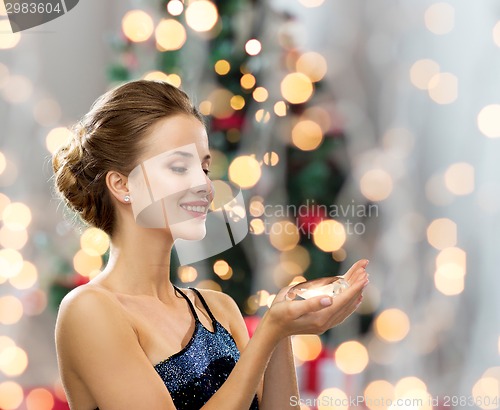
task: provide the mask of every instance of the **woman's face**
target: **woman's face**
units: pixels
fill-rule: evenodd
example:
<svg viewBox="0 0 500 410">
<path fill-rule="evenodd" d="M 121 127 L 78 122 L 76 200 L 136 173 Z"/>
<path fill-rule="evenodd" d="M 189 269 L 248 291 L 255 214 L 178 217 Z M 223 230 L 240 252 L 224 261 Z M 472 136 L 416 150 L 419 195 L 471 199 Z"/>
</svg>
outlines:
<svg viewBox="0 0 500 410">
<path fill-rule="evenodd" d="M 207 134 L 204 125 L 193 116 L 177 115 L 159 121 L 153 128 L 151 133 L 147 136 L 146 147 L 139 160 L 139 165 L 133 169 L 129 176 L 129 188 L 134 216 L 138 224 L 150 228 L 164 228 L 169 230 L 173 239 L 198 240 L 203 238 L 206 233 L 205 222 L 207 213 L 212 197 L 210 180 L 207 175 L 210 164 L 210 157 Z"/>
</svg>

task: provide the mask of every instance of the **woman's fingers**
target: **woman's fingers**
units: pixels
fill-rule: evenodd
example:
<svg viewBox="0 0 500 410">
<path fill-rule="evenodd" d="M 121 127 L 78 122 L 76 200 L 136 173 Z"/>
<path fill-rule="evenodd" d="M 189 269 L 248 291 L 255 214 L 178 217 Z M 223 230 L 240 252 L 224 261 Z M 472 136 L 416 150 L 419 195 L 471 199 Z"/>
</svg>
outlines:
<svg viewBox="0 0 500 410">
<path fill-rule="evenodd" d="M 363 272 L 365 271 L 365 269 L 369 262 L 367 259 L 362 259 L 353 264 L 349 270 L 348 270 L 344 276 L 347 281 L 351 284 L 352 284 L 352 282 L 356 281 L 358 275 Z"/>
</svg>

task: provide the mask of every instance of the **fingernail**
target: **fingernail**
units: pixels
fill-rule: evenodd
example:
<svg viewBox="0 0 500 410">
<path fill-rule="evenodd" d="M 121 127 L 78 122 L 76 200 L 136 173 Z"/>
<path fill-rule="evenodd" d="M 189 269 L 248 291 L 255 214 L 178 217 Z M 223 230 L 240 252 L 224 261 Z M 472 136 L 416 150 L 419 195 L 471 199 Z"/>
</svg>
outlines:
<svg viewBox="0 0 500 410">
<path fill-rule="evenodd" d="M 369 264 L 370 261 L 368 260 L 366 260 L 365 267 Z"/>
<path fill-rule="evenodd" d="M 330 306 L 332 303 L 332 298 L 330 297 L 325 297 L 320 300 L 320 303 L 321 305 L 327 307 L 325 306 Z"/>
</svg>

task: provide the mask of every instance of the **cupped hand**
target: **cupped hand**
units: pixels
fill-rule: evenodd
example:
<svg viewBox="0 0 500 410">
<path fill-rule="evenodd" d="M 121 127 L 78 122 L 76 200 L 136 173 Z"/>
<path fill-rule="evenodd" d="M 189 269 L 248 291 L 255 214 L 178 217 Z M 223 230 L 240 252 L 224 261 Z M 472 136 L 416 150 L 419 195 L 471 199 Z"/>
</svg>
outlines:
<svg viewBox="0 0 500 410">
<path fill-rule="evenodd" d="M 277 338 L 300 334 L 322 334 L 327 330 L 341 323 L 354 312 L 361 302 L 363 290 L 369 282 L 367 273 L 365 269 L 368 261 L 365 259 L 355 262 L 350 269 L 343 276 L 350 286 L 340 294 L 333 298 L 329 296 L 318 296 L 302 301 L 292 301 L 286 300 L 286 295 L 291 286 L 285 287 L 279 291 L 264 318 L 269 329 L 276 334 Z"/>
</svg>

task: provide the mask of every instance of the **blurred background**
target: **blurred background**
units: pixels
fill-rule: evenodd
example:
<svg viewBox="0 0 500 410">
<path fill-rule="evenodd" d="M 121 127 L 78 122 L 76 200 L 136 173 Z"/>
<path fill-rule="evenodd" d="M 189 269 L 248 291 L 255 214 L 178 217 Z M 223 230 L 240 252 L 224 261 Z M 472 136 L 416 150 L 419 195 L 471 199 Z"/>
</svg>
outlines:
<svg viewBox="0 0 500 410">
<path fill-rule="evenodd" d="M 278 289 L 291 283 L 344 273 L 359 258 L 369 258 L 370 284 L 358 313 L 322 336 L 296 336 L 293 341 L 303 409 L 496 409 L 500 407 L 500 304 L 497 259 L 500 255 L 500 6 L 497 1 L 297 0 L 82 0 L 73 10 L 48 23 L 13 35 L 1 0 L 0 9 L 0 409 L 68 409 L 57 368 L 53 334 L 58 305 L 67 292 L 98 274 L 106 263 L 109 239 L 103 232 L 81 224 L 62 206 L 53 189 L 50 155 L 68 136 L 68 127 L 85 114 L 98 96 L 121 82 L 141 78 L 166 80 L 186 90 L 207 119 L 213 159 L 212 179 L 227 179 L 242 187 L 250 233 L 240 244 L 221 254 L 189 266 L 179 266 L 174 254 L 170 276 L 177 285 L 216 289 L 230 294 L 239 304 L 251 333 Z"/>
</svg>

